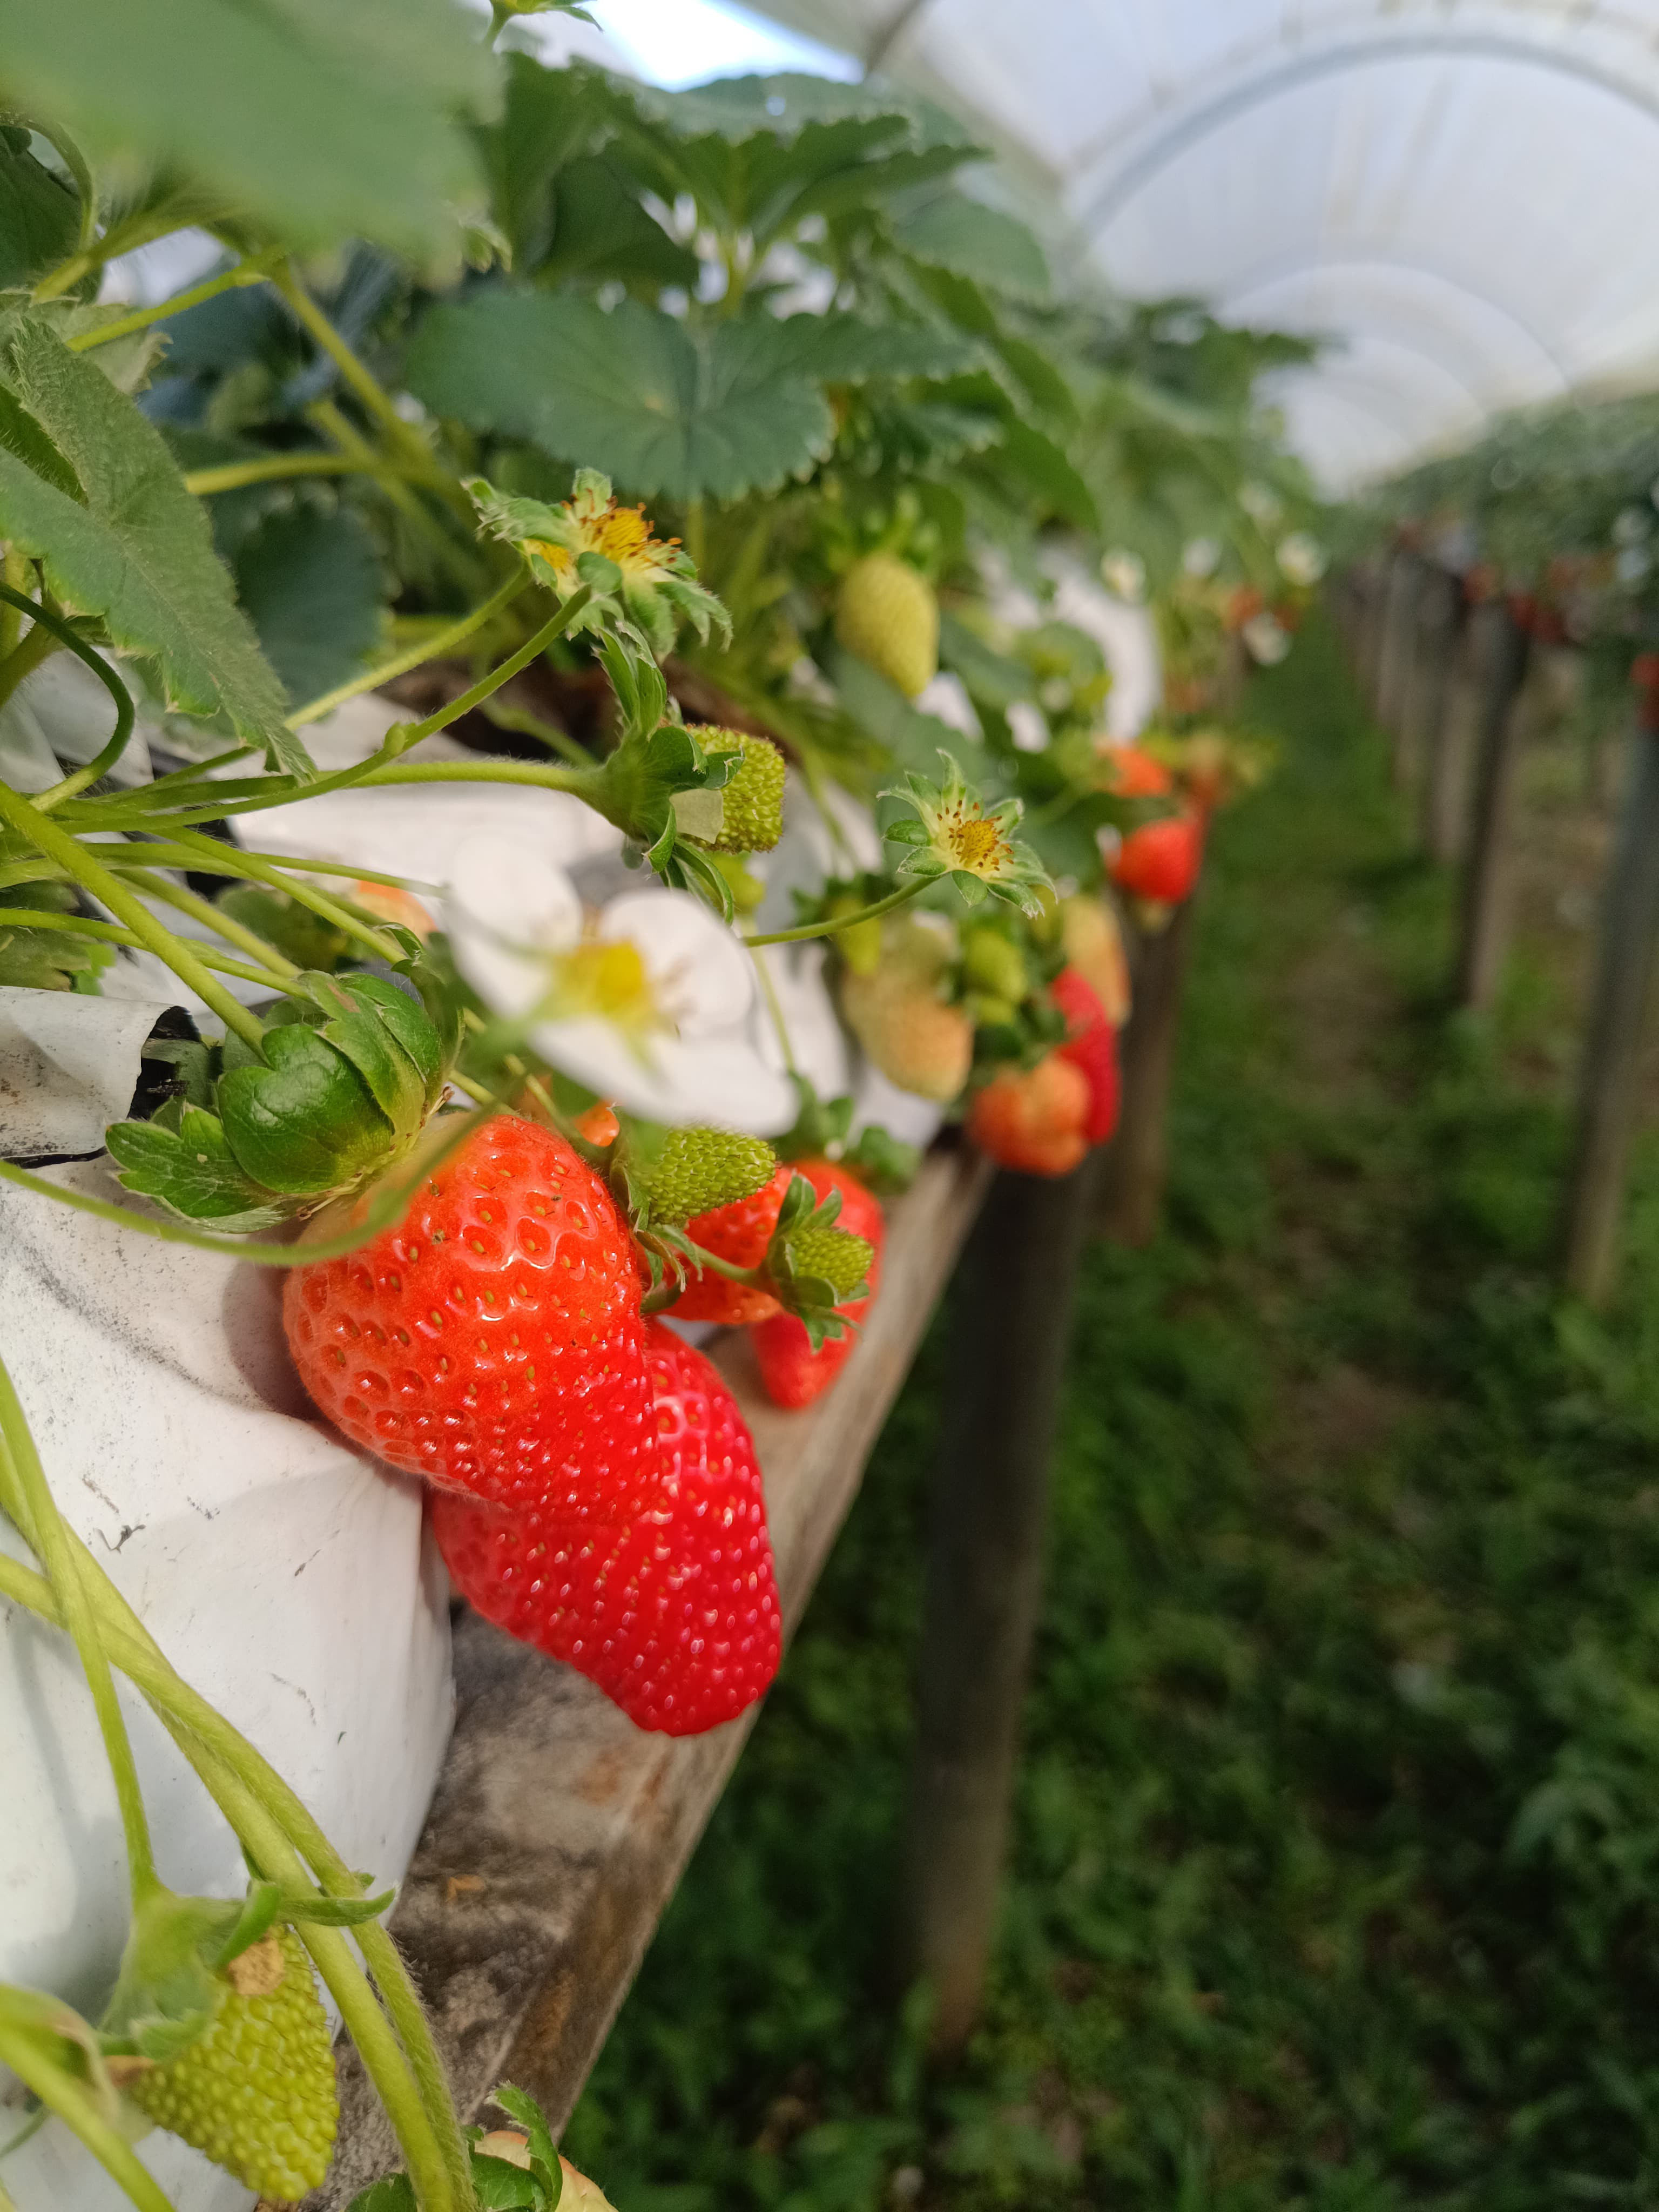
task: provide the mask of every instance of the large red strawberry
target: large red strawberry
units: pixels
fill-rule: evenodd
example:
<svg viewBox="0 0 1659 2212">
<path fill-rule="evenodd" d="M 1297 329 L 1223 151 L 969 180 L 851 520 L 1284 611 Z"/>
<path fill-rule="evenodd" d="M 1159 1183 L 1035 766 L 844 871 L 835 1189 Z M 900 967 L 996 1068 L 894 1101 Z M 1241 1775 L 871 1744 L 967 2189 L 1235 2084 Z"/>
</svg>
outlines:
<svg viewBox="0 0 1659 2212">
<path fill-rule="evenodd" d="M 1127 835 L 1111 863 L 1110 872 L 1118 887 L 1133 896 L 1161 904 L 1177 904 L 1188 898 L 1195 886 L 1202 854 L 1203 827 L 1201 817 L 1193 813 L 1181 813 L 1142 824 Z"/>
<path fill-rule="evenodd" d="M 1075 969 L 1067 967 L 1052 982 L 1049 994 L 1067 1020 L 1070 1035 L 1057 1048 L 1058 1055 L 1079 1069 L 1089 1085 L 1090 1098 L 1084 1134 L 1091 1147 L 1108 1140 L 1116 1126 L 1120 1105 L 1121 1083 L 1116 1035 L 1096 993 Z"/>
<path fill-rule="evenodd" d="M 507 1513 L 445 1493 L 434 1499 L 434 1530 L 457 1587 L 477 1611 L 514 1636 L 572 1664 L 605 1691 L 641 1727 L 678 1735 L 700 1732 L 739 1714 L 769 1686 L 781 1657 L 781 1626 L 761 1480 L 749 1433 L 735 1403 L 711 1364 L 661 1324 L 647 1322 L 644 1336 L 655 1415 L 656 1503 L 647 1511 L 615 1525 L 574 1524 L 555 1503 Z"/>
<path fill-rule="evenodd" d="M 768 1182 L 746 1197 L 712 1209 L 687 1222 L 685 1233 L 691 1240 L 729 1264 L 746 1268 L 757 1267 L 764 1261 L 794 1170 L 781 1164 Z M 780 1311 L 779 1303 L 768 1293 L 734 1283 L 710 1270 L 688 1277 L 686 1287 L 672 1309 L 676 1319 L 737 1324 L 758 1321 Z"/>
<path fill-rule="evenodd" d="M 794 1316 L 780 1311 L 754 1324 L 750 1334 L 765 1390 L 775 1403 L 789 1409 L 800 1409 L 818 1397 L 838 1376 L 857 1340 L 854 1331 L 826 1340 L 814 1352 L 805 1324 Z M 850 1322 L 861 1322 L 878 1288 L 884 1227 L 880 1205 L 868 1188 L 847 1169 L 825 1158 L 808 1158 L 793 1163 L 795 1170 L 811 1182 L 821 1202 L 833 1190 L 841 1193 L 842 1206 L 836 1226 L 866 1239 L 874 1252 L 867 1273 L 871 1297 L 839 1310 Z"/>
<path fill-rule="evenodd" d="M 498 1504 L 556 1509 L 565 1519 L 618 1521 L 643 1509 L 654 1486 L 646 1442 L 651 1401 L 639 1315 L 641 1287 L 629 1237 L 605 1186 L 563 1139 L 542 1126 L 504 1114 L 490 1120 L 434 1168 L 402 1223 L 349 1255 L 292 1269 L 283 1293 L 286 1334 L 303 1382 L 320 1410 L 355 1442 L 399 1468 Z M 342 1208 L 317 1216 L 314 1234 L 337 1234 L 351 1216 Z"/>
</svg>

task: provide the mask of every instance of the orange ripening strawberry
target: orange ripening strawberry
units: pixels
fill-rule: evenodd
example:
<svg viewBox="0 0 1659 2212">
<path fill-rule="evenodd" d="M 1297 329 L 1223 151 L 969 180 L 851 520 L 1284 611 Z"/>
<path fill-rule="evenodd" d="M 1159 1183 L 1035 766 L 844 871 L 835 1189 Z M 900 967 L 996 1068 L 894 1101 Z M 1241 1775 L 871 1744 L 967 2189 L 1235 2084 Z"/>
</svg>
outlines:
<svg viewBox="0 0 1659 2212">
<path fill-rule="evenodd" d="M 781 1658 L 781 1625 L 761 1479 L 750 1437 L 736 1404 L 712 1364 L 660 1323 L 647 1322 L 643 1336 L 653 1406 L 652 1453 L 659 1471 L 654 1503 L 647 1511 L 611 1525 L 573 1523 L 555 1505 L 507 1513 L 445 1493 L 434 1499 L 433 1529 L 458 1590 L 489 1620 L 588 1676 L 641 1728 L 678 1735 L 702 1732 L 739 1714 L 770 1685 Z"/>
<path fill-rule="evenodd" d="M 1195 887 L 1202 854 L 1203 836 L 1201 819 L 1194 814 L 1182 813 L 1143 824 L 1127 835 L 1110 864 L 1110 874 L 1119 888 L 1135 898 L 1171 905 L 1186 901 Z"/>
<path fill-rule="evenodd" d="M 1124 799 L 1163 796 L 1171 792 L 1173 781 L 1170 769 L 1161 762 L 1133 744 L 1106 744 L 1100 750 L 1111 794 Z"/>
<path fill-rule="evenodd" d="M 605 1186 L 561 1136 L 542 1126 L 504 1114 L 487 1121 L 432 1170 L 403 1221 L 349 1255 L 293 1268 L 284 1286 L 284 1328 L 301 1380 L 318 1407 L 355 1443 L 403 1470 L 496 1504 L 545 1506 L 554 1493 L 568 1517 L 614 1519 L 643 1506 L 650 1483 L 642 1449 L 652 1402 L 641 1339 L 641 1285 L 631 1240 Z M 311 1234 L 337 1235 L 363 1207 L 362 1199 L 317 1216 Z"/>
<path fill-rule="evenodd" d="M 764 1260 L 794 1170 L 781 1164 L 769 1182 L 750 1195 L 702 1213 L 686 1223 L 687 1237 L 729 1264 L 746 1268 L 757 1267 Z M 732 1282 L 711 1270 L 688 1276 L 686 1286 L 672 1310 L 678 1321 L 699 1320 L 734 1325 L 762 1320 L 780 1311 L 778 1302 L 765 1292 Z"/>
<path fill-rule="evenodd" d="M 1081 1163 L 1090 1147 L 1087 1133 L 1091 1099 L 1089 1080 L 1079 1068 L 1054 1052 L 1028 1072 L 1000 1074 L 975 1094 L 966 1124 L 972 1139 L 999 1165 L 1024 1173 L 1045 1176 L 1066 1176 Z"/>
<path fill-rule="evenodd" d="M 1116 1126 L 1120 1105 L 1121 1079 L 1115 1032 L 1097 994 L 1077 970 L 1069 967 L 1062 970 L 1050 986 L 1050 996 L 1067 1020 L 1070 1033 L 1066 1042 L 1056 1048 L 1058 1056 L 1079 1069 L 1088 1083 L 1090 1096 L 1085 1136 L 1091 1147 L 1108 1140 Z"/>
<path fill-rule="evenodd" d="M 818 1397 L 838 1376 L 858 1339 L 854 1332 L 824 1341 L 815 1352 L 804 1324 L 794 1316 L 780 1311 L 754 1325 L 750 1334 L 764 1387 L 774 1403 L 788 1409 L 801 1409 Z M 809 1179 L 821 1203 L 833 1189 L 841 1193 L 842 1204 L 836 1226 L 866 1239 L 875 1254 L 866 1272 L 871 1297 L 837 1310 L 851 1322 L 862 1322 L 878 1289 L 884 1228 L 882 1209 L 873 1194 L 847 1169 L 825 1158 L 809 1158 L 794 1163 L 795 1171 Z"/>
</svg>

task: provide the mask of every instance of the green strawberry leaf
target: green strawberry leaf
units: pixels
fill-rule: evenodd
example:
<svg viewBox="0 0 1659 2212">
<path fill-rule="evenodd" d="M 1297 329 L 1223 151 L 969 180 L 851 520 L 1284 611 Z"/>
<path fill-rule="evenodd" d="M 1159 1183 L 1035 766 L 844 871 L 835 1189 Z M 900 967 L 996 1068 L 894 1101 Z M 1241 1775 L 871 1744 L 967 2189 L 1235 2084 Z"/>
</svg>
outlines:
<svg viewBox="0 0 1659 2212">
<path fill-rule="evenodd" d="M 209 1222 L 229 1234 L 270 1229 L 286 1218 L 289 1208 L 273 1200 L 271 1192 L 247 1175 L 232 1152 L 218 1116 L 198 1106 L 183 1104 L 175 1128 L 159 1120 L 118 1122 L 106 1130 L 106 1144 L 119 1170 L 118 1179 L 127 1190 L 153 1199 L 185 1219 Z"/>
<path fill-rule="evenodd" d="M 820 381 L 805 367 L 801 341 L 770 314 L 757 312 L 693 333 L 675 318 L 626 298 L 611 312 L 570 296 L 494 291 L 433 309 L 417 331 L 406 367 L 409 388 L 433 411 L 481 431 L 527 439 L 555 459 L 591 464 L 644 496 L 732 499 L 750 491 L 772 489 L 827 458 L 834 443 L 834 419 Z"/>
<path fill-rule="evenodd" d="M 153 660 L 169 702 L 191 714 L 223 714 L 239 738 L 263 745 L 271 766 L 301 776 L 312 771 L 305 749 L 285 726 L 283 692 L 233 597 L 229 579 L 214 554 L 205 511 L 185 489 L 160 434 L 87 358 L 70 353 L 42 319 L 27 315 L 14 324 L 0 345 L 0 383 L 6 386 L 13 417 L 21 410 L 73 471 L 78 491 L 65 489 L 62 469 L 38 474 L 0 422 L 0 531 L 17 550 L 41 561 L 48 586 L 70 611 L 100 616 L 115 647 Z"/>
<path fill-rule="evenodd" d="M 872 1123 L 861 1132 L 856 1143 L 842 1156 L 844 1164 L 879 1197 L 895 1196 L 908 1189 L 918 1173 L 922 1156 L 920 1147 L 896 1138 L 882 1126 Z"/>
<path fill-rule="evenodd" d="M 344 1053 L 303 1021 L 269 1028 L 264 1037 L 265 1063 L 228 1068 L 219 1082 L 218 1101 L 227 1139 L 240 1165 L 266 1189 L 295 1196 L 320 1196 L 359 1181 L 383 1162 L 391 1148 L 392 1131 L 364 1079 Z"/>
<path fill-rule="evenodd" d="M 27 289 L 58 262 L 67 258 L 76 246 L 80 226 L 80 206 L 76 195 L 31 154 L 29 131 L 12 125 L 0 125 L 0 289 Z"/>
<path fill-rule="evenodd" d="M 560 2164 L 556 2143 L 541 2107 L 531 2095 L 509 2083 L 501 2083 L 492 2092 L 489 2101 L 512 2118 L 526 2133 L 532 2158 L 540 2162 L 556 2176 Z"/>
<path fill-rule="evenodd" d="M 1024 300 L 1042 301 L 1051 294 L 1051 277 L 1044 252 L 1034 234 L 1018 220 L 953 189 L 921 197 L 901 216 L 894 228 L 897 243 L 914 260 L 964 276 L 992 290 Z"/>
<path fill-rule="evenodd" d="M 459 105 L 486 107 L 494 90 L 491 58 L 465 12 L 436 0 L 285 0 L 276 8 L 229 6 L 218 0 L 0 0 L 0 49 L 6 55 L 7 94 L 64 123 L 92 155 L 165 161 L 205 182 L 219 202 L 246 211 L 295 244 L 331 245 L 356 234 L 418 255 L 453 238 L 454 208 L 477 183 L 476 160 L 453 111 Z"/>
<path fill-rule="evenodd" d="M 398 2174 L 375 2182 L 353 2199 L 346 2212 L 418 2212 L 417 2202 L 411 2185 L 404 2174 Z"/>
<path fill-rule="evenodd" d="M 347 507 L 327 512 L 310 504 L 265 514 L 239 543 L 234 562 L 238 598 L 258 633 L 262 648 L 296 708 L 356 674 L 380 650 L 386 618 L 386 585 L 380 556 L 366 523 Z"/>
<path fill-rule="evenodd" d="M 542 2212 L 549 2201 L 547 2190 L 532 2171 L 474 2148 L 470 2162 L 479 2212 Z"/>
</svg>

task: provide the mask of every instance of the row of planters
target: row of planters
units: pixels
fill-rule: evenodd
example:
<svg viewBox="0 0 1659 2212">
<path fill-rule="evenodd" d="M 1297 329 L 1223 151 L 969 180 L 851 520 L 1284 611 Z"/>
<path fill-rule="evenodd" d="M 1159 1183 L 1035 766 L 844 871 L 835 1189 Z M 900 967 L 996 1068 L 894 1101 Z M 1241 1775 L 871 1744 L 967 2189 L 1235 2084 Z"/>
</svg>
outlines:
<svg viewBox="0 0 1659 2212">
<path fill-rule="evenodd" d="M 35 23 L 7 59 L 0 170 L 0 1759 L 9 1788 L 0 1929 L 1 2206 L 192 2211 L 304 2197 L 327 2172 L 337 2123 L 331 2028 L 343 2023 L 390 2118 L 404 2160 L 357 2212 L 600 2203 L 526 2096 L 502 2087 L 503 2129 L 461 2125 L 418 1997 L 381 1923 L 417 1838 L 448 1729 L 447 1594 L 591 1679 L 641 1728 L 690 1735 L 744 1712 L 775 1673 L 781 1637 L 760 1472 L 740 1413 L 699 1337 L 744 1327 L 772 1398 L 803 1408 L 831 1386 L 880 1282 L 884 1206 L 947 1123 L 1051 1202 L 1025 1252 L 1074 1232 L 1085 1164 L 1116 1127 L 1131 969 L 1182 943 L 1211 811 L 1261 775 L 1266 750 L 1226 719 L 1243 660 L 1280 657 L 1322 563 L 1303 486 L 1251 404 L 1253 378 L 1285 350 L 1182 309 L 1124 315 L 1066 297 L 957 126 L 882 87 L 752 78 L 672 95 L 505 50 L 436 0 L 272 32 L 194 0 L 179 15 L 219 93 L 192 104 L 128 13 Z M 1115 1207 L 1145 1224 L 1180 970 L 1171 957 L 1133 1024 Z M 191 280 L 154 305 L 108 298 L 111 263 L 165 240 Z M 1161 652 L 1171 711 L 1143 730 Z"/>
<path fill-rule="evenodd" d="M 1417 789 L 1421 842 L 1431 859 L 1462 867 L 1462 895 L 1451 991 L 1457 1004 L 1478 1011 L 1492 1005 L 1505 974 L 1514 923 L 1516 785 L 1528 732 L 1551 721 L 1575 725 L 1584 748 L 1587 787 L 1599 794 L 1615 761 L 1626 769 L 1616 833 L 1604 888 L 1597 969 L 1578 1080 L 1574 1152 L 1560 1212 L 1559 1261 L 1567 1288 L 1595 1304 L 1614 1291 L 1629 1157 L 1640 1120 L 1641 1063 L 1659 913 L 1651 858 L 1659 824 L 1659 608 L 1655 557 L 1659 550 L 1659 403 L 1645 397 L 1505 418 L 1468 453 L 1428 465 L 1388 489 L 1365 522 L 1372 549 L 1349 570 L 1341 599 L 1352 649 L 1378 717 L 1391 738 L 1395 781 Z"/>
</svg>

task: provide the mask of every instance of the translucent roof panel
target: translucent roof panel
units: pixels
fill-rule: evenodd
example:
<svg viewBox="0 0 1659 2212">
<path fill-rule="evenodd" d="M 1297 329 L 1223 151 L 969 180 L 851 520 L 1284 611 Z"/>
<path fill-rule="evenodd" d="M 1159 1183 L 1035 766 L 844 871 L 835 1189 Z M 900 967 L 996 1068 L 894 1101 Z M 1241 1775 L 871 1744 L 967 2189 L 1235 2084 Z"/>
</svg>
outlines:
<svg viewBox="0 0 1659 2212">
<path fill-rule="evenodd" d="M 1617 388 L 1659 380 L 1659 228 L 1645 219 L 1659 186 L 1659 0 L 769 0 L 766 14 L 938 96 L 980 121 L 990 141 L 1044 173 L 1106 276 L 1131 296 L 1200 294 L 1227 318 L 1322 334 L 1332 343 L 1318 366 L 1282 377 L 1278 393 L 1298 447 L 1336 489 L 1464 436 L 1491 411 L 1579 388 Z"/>
</svg>

